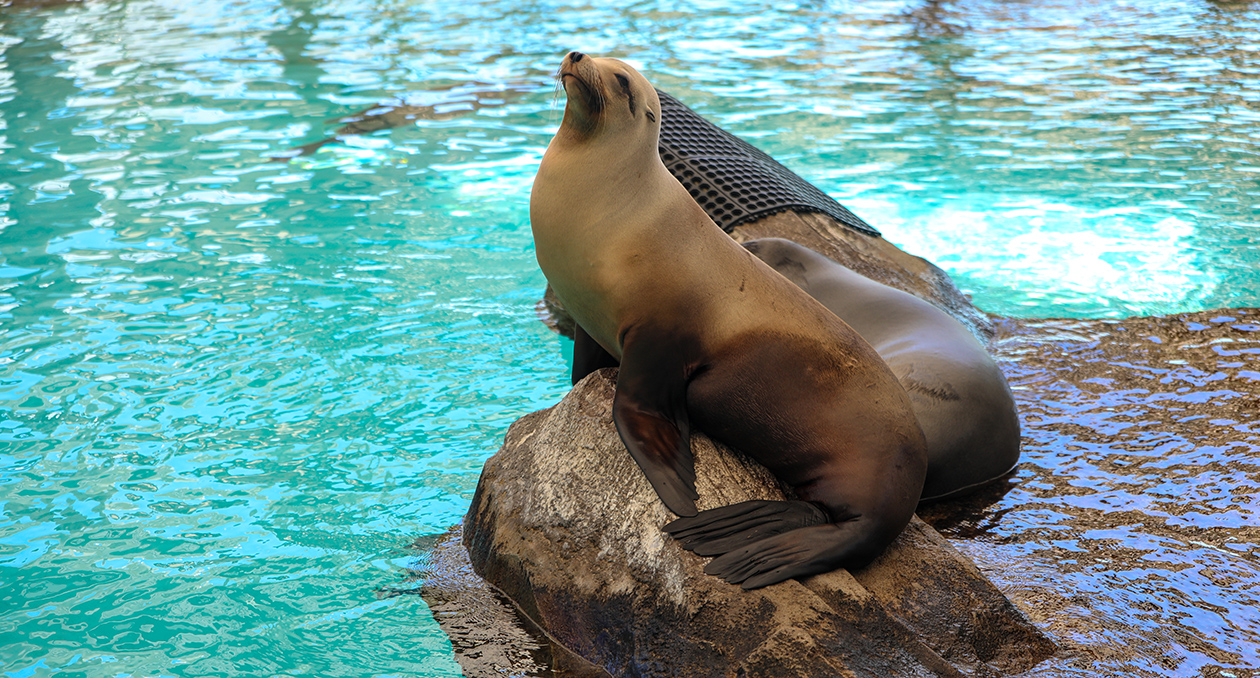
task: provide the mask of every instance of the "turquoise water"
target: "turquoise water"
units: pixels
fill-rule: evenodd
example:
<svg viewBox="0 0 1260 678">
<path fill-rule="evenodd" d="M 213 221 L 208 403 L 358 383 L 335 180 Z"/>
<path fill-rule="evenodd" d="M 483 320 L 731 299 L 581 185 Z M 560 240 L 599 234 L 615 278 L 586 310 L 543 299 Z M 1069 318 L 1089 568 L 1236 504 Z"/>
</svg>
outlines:
<svg viewBox="0 0 1260 678">
<path fill-rule="evenodd" d="M 534 262 L 527 220 L 528 187 L 563 105 L 550 76 L 568 48 L 627 57 L 664 89 L 781 159 L 886 233 L 889 239 L 946 267 L 984 310 L 1004 315 L 1102 317 L 1260 304 L 1260 7 L 1226 2 L 731 3 L 356 2 L 260 0 L 0 2 L 0 666 L 8 676 L 459 675 L 445 641 L 406 577 L 422 545 L 460 519 L 482 466 L 516 416 L 555 402 L 567 389 L 564 343 L 539 324 L 533 307 L 545 283 Z M 295 157 L 276 157 L 335 132 L 335 119 L 377 105 L 411 105 L 415 120 Z"/>
</svg>

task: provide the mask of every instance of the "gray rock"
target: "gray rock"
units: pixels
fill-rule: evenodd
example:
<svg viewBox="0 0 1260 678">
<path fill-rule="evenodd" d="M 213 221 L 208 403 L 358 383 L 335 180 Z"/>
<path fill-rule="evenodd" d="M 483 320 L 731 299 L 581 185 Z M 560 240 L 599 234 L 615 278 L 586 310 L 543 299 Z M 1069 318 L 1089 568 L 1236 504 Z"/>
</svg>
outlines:
<svg viewBox="0 0 1260 678">
<path fill-rule="evenodd" d="M 660 676 L 988 676 L 1023 671 L 1052 654 L 1055 648 L 977 569 L 917 517 L 881 558 L 855 575 L 842 570 L 748 592 L 702 573 L 706 560 L 682 549 L 659 528 L 672 519 L 618 438 L 610 416 L 616 370 L 610 369 L 591 374 L 553 408 L 527 415 L 511 426 L 502 449 L 486 463 L 464 527 L 463 539 L 474 571 L 506 596 L 560 654 L 571 652 L 583 668 L 559 671 L 556 675 Z M 786 491 L 763 467 L 698 435 L 693 436 L 700 510 L 751 499 L 783 499 Z M 442 605 L 440 581 L 425 596 Z M 443 628 L 459 625 L 449 615 Z"/>
<path fill-rule="evenodd" d="M 520 616 L 507 598 L 474 573 L 467 552 L 462 543 L 462 529 L 457 526 L 430 549 L 419 576 L 424 582 L 420 592 L 436 621 L 450 639 L 456 660 L 466 678 L 494 678 L 504 676 L 539 678 L 607 678 L 607 673 L 559 645 L 531 621 Z"/>
</svg>

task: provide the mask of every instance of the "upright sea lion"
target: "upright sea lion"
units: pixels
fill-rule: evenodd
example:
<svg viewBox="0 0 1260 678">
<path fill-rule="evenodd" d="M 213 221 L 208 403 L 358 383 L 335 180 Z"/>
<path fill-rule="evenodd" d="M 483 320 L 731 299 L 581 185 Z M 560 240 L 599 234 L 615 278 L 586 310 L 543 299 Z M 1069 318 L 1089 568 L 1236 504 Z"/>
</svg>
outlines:
<svg viewBox="0 0 1260 678">
<path fill-rule="evenodd" d="M 927 443 L 928 467 L 922 500 L 938 499 L 958 494 L 1006 474 L 1015 466 L 1019 459 L 1020 428 L 1013 396 L 1000 369 L 975 337 L 957 320 L 930 303 L 915 296 L 871 280 L 806 247 L 784 239 L 768 238 L 745 243 L 745 247 L 841 318 L 871 344 L 896 375 L 908 394 Z"/>
<path fill-rule="evenodd" d="M 839 318 L 722 232 L 663 165 L 657 150 L 661 104 L 652 85 L 627 63 L 571 52 L 557 74 L 568 96 L 564 117 L 541 162 L 532 190 L 530 212 L 538 262 L 554 291 L 576 321 L 574 382 L 600 366 L 621 364 L 612 411 L 621 438 L 667 508 L 683 517 L 664 528 L 700 555 L 719 555 L 704 570 L 749 589 L 841 567 L 858 568 L 877 556 L 907 524 L 921 495 L 927 464 L 924 439 L 904 390 L 873 348 Z M 689 434 L 693 423 L 712 437 L 754 458 L 794 489 L 800 501 L 743 503 L 698 513 Z"/>
</svg>

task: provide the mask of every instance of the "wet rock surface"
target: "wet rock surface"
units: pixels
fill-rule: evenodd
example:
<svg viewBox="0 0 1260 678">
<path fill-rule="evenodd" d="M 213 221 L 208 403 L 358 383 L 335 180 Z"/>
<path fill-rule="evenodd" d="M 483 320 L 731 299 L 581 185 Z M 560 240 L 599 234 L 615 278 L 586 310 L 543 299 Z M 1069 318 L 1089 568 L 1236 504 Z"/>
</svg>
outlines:
<svg viewBox="0 0 1260 678">
<path fill-rule="evenodd" d="M 508 599 L 475 573 L 463 543 L 462 526 L 456 526 L 430 550 L 420 575 L 424 582 L 420 591 L 435 619 L 451 641 L 456 659 L 467 678 L 491 678 L 499 676 L 528 676 L 532 678 L 599 678 L 607 674 L 553 641 L 548 635 L 517 612 Z"/>
<path fill-rule="evenodd" d="M 603 370 L 585 379 L 557 407 L 528 415 L 512 426 L 499 453 L 487 462 L 462 535 L 475 571 L 508 596 L 531 621 L 559 645 L 573 650 L 609 675 L 772 676 L 998 675 L 1026 670 L 1053 652 L 1053 645 L 971 564 L 928 526 L 916 520 L 879 560 L 854 575 L 842 570 L 749 592 L 702 573 L 706 560 L 682 549 L 659 529 L 673 517 L 660 503 L 618 438 L 610 417 L 615 370 Z M 777 481 L 759 466 L 698 436 L 694 442 L 701 510 L 748 499 L 778 499 L 785 495 Z M 439 604 L 438 620 L 448 630 L 460 623 L 457 615 L 443 620 L 442 603 L 462 597 L 431 576 L 424 595 Z M 448 541 L 442 558 L 458 562 L 458 550 Z M 505 656 L 498 650 L 473 648 L 479 655 Z"/>
</svg>

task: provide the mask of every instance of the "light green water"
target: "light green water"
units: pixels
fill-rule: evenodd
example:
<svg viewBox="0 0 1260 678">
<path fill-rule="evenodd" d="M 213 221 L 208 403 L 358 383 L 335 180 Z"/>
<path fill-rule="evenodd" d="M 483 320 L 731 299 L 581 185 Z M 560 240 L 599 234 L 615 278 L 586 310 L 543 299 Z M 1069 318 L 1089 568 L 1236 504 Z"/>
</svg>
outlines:
<svg viewBox="0 0 1260 678">
<path fill-rule="evenodd" d="M 0 5 L 0 665 L 6 676 L 456 676 L 449 645 L 430 618 L 407 576 L 414 540 L 443 532 L 465 512 L 480 467 L 516 416 L 555 402 L 567 389 L 564 344 L 538 322 L 533 308 L 545 283 L 534 262 L 527 220 L 528 186 L 563 105 L 550 76 L 568 48 L 630 58 L 658 85 L 799 171 L 903 246 L 946 267 L 985 311 L 1020 316 L 1117 316 L 1260 304 L 1260 10 L 1249 4 L 1084 2 L 635 3 L 88 0 Z M 288 160 L 273 157 L 336 130 L 330 118 L 401 101 L 425 111 L 418 120 Z"/>
</svg>

